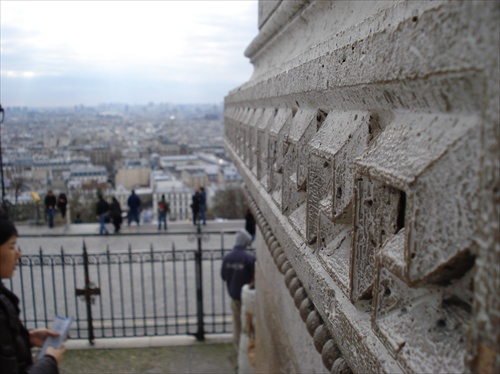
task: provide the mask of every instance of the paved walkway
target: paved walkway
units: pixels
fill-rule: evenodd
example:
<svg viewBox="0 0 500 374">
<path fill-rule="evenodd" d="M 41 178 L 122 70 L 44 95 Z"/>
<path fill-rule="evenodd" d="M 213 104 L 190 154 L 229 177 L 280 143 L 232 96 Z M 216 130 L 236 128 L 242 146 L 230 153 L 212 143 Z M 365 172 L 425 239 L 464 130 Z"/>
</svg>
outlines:
<svg viewBox="0 0 500 374">
<path fill-rule="evenodd" d="M 70 224 L 68 225 L 60 224 L 50 228 L 45 225 L 30 225 L 29 224 L 17 224 L 21 236 L 26 235 L 50 236 L 57 235 L 79 236 L 84 235 L 99 235 L 99 223 Z M 158 230 L 156 223 L 143 224 L 138 226 L 134 223 L 129 226 L 125 223 L 121 228 L 121 234 L 143 234 L 148 233 L 152 234 L 165 233 L 165 234 L 177 232 L 196 231 L 196 226 L 189 222 L 179 221 L 172 221 L 168 223 L 168 231 Z M 234 219 L 236 220 L 215 221 L 208 220 L 206 224 L 201 226 L 203 231 L 237 230 L 244 229 L 244 220 L 240 219 Z M 118 236 L 113 234 L 113 224 L 106 224 L 111 236 Z"/>
<path fill-rule="evenodd" d="M 219 373 L 236 373 L 236 353 L 231 342 L 231 334 L 207 335 L 205 342 L 197 342 L 194 337 L 186 336 L 142 338 L 103 339 L 97 339 L 94 346 L 90 346 L 87 341 L 67 341 L 66 345 L 68 349 L 64 357 L 61 373 L 68 373 Z"/>
<path fill-rule="evenodd" d="M 103 253 L 108 248 L 112 251 L 125 251 L 130 247 L 134 250 L 147 250 L 152 247 L 156 250 L 171 250 L 173 246 L 177 249 L 191 249 L 196 247 L 195 236 L 197 229 L 192 223 L 184 222 L 169 222 L 168 231 L 158 230 L 156 224 L 124 226 L 119 234 L 99 235 L 99 227 L 98 223 L 90 224 L 73 224 L 68 226 L 60 225 L 51 229 L 46 226 L 22 225 L 17 226 L 19 233 L 18 244 L 24 254 L 36 254 L 41 247 L 45 254 L 58 253 L 63 247 L 66 254 L 81 253 L 83 243 L 85 241 L 88 253 Z M 244 229 L 244 220 L 232 220 L 220 222 L 209 221 L 201 228 L 204 234 L 202 247 L 206 249 L 232 248 L 235 240 L 234 234 L 226 234 L 227 231 L 233 232 Z M 111 224 L 107 229 L 112 231 Z"/>
</svg>

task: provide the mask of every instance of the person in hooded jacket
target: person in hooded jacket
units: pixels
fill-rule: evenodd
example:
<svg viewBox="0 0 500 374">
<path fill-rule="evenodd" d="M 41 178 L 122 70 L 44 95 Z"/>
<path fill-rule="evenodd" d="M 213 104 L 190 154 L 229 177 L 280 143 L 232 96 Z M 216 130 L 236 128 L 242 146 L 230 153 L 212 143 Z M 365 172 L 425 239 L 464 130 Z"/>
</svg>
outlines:
<svg viewBox="0 0 500 374">
<path fill-rule="evenodd" d="M 36 373 L 55 374 L 59 373 L 59 367 L 65 350 L 64 346 L 57 349 L 49 346 L 44 356 L 34 362 L 31 353 L 31 346 L 41 347 L 48 336 L 58 336 L 58 334 L 47 329 L 37 329 L 28 331 L 21 322 L 19 318 L 20 310 L 18 297 L 0 281 L 0 373 L 5 374 L 13 374 Z M 11 221 L 0 218 L 0 280 L 13 278 L 17 262 L 21 258 L 21 254 L 16 245 L 17 235 L 17 229 Z"/>
<path fill-rule="evenodd" d="M 239 345 L 241 327 L 241 291 L 243 286 L 252 282 L 254 278 L 255 266 L 255 257 L 246 251 L 247 247 L 252 243 L 252 236 L 245 230 L 241 230 L 237 235 L 235 245 L 232 251 L 224 257 L 221 269 L 221 277 L 227 284 L 227 289 L 232 301 L 231 305 L 233 314 L 233 341 L 237 349 Z"/>
</svg>

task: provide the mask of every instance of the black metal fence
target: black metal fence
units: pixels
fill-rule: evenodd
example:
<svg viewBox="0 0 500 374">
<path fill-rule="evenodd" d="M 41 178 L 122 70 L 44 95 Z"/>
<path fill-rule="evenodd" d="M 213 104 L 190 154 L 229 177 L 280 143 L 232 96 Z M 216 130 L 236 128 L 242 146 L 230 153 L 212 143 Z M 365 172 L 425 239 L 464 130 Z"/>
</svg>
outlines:
<svg viewBox="0 0 500 374">
<path fill-rule="evenodd" d="M 231 248 L 223 248 L 223 241 L 220 249 L 201 249 L 201 235 L 198 235 L 198 249 L 176 250 L 174 243 L 170 250 L 157 251 L 152 247 L 148 250 L 128 250 L 88 254 L 84 242 L 81 254 L 66 254 L 62 248 L 59 254 L 44 254 L 42 248 L 37 255 L 22 255 L 15 277 L 6 283 L 20 298 L 22 312 L 21 317 L 28 329 L 49 326 L 55 315 L 72 316 L 76 319 L 69 334 L 74 338 L 87 339 L 92 343 L 95 338 L 153 336 L 191 334 L 203 341 L 205 333 L 227 333 L 232 331 L 230 300 L 225 291 L 225 285 L 220 278 L 220 270 L 223 257 Z"/>
</svg>

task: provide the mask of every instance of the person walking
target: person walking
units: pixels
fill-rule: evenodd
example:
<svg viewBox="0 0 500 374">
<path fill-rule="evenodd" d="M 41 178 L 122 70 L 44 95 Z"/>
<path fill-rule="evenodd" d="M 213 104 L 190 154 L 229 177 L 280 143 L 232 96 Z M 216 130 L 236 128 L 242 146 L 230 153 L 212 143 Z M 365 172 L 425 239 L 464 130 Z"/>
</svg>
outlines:
<svg viewBox="0 0 500 374">
<path fill-rule="evenodd" d="M 242 288 L 245 284 L 249 284 L 254 280 L 255 266 L 255 257 L 245 251 L 252 241 L 250 234 L 242 229 L 237 235 L 235 245 L 232 251 L 224 257 L 221 269 L 221 277 L 227 284 L 227 290 L 232 300 L 231 305 L 233 316 L 233 339 L 236 349 L 238 349 L 241 329 L 241 294 Z"/>
<path fill-rule="evenodd" d="M 54 374 L 59 373 L 58 367 L 61 363 L 65 350 L 64 346 L 57 349 L 49 346 L 44 356 L 33 363 L 31 346 L 41 347 L 47 337 L 55 337 L 60 334 L 44 328 L 28 331 L 19 319 L 20 310 L 18 297 L 4 286 L 3 279 L 11 279 L 21 255 L 16 243 L 18 233 L 16 227 L 10 220 L 0 219 L 0 281 L 0 317 L 0 372 L 5 373 L 41 373 Z"/>
<path fill-rule="evenodd" d="M 44 200 L 45 207 L 48 220 L 48 227 L 53 229 L 54 225 L 54 220 L 56 204 L 56 198 L 51 190 L 49 190 Z"/>
<path fill-rule="evenodd" d="M 255 241 L 256 229 L 256 222 L 254 217 L 250 209 L 251 208 L 248 208 L 245 215 L 245 230 L 250 234 L 252 238 L 252 243 L 254 239 Z"/>
<path fill-rule="evenodd" d="M 206 220 L 205 215 L 207 206 L 206 201 L 206 192 L 204 188 L 205 187 L 200 187 L 200 213 L 203 226 L 204 225 L 206 225 Z"/>
<path fill-rule="evenodd" d="M 158 204 L 158 230 L 161 230 L 161 225 L 163 221 L 164 226 L 164 230 L 167 230 L 167 214 L 171 213 L 170 212 L 170 209 L 169 204 L 166 200 L 164 195 L 162 195 L 161 199 Z"/>
<path fill-rule="evenodd" d="M 108 235 L 109 233 L 106 227 L 105 222 L 106 224 L 106 219 L 109 215 L 109 205 L 103 197 L 102 195 L 99 195 L 96 210 L 97 217 L 100 225 L 99 232 L 101 235 L 104 234 Z"/>
<path fill-rule="evenodd" d="M 191 206 L 193 217 L 193 224 L 196 225 L 200 212 L 200 206 L 202 197 L 201 194 L 200 190 L 197 190 L 192 196 L 192 202 Z"/>
<path fill-rule="evenodd" d="M 122 219 L 122 210 L 119 201 L 114 197 L 112 197 L 112 201 L 110 207 L 110 217 L 114 226 L 114 233 L 119 233 L 121 227 Z"/>
<path fill-rule="evenodd" d="M 133 189 L 132 192 L 128 199 L 127 203 L 129 208 L 128 217 L 128 226 L 129 226 L 133 219 L 137 224 L 138 227 L 139 225 L 139 210 L 141 205 L 141 201 L 139 197 L 139 195 L 138 197 Z"/>
<path fill-rule="evenodd" d="M 61 214 L 62 219 L 64 220 L 66 216 L 67 206 L 67 198 L 65 193 L 60 193 L 57 200 L 57 206 Z"/>
</svg>

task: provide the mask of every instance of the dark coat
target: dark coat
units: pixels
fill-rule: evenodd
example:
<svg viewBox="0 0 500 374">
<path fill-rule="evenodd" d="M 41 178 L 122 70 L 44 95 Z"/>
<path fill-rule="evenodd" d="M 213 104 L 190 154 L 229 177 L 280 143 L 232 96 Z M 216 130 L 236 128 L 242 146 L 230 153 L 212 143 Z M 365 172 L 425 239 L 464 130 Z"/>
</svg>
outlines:
<svg viewBox="0 0 500 374">
<path fill-rule="evenodd" d="M 114 199 L 111 204 L 110 207 L 110 218 L 114 221 L 112 222 L 117 222 L 121 223 L 122 221 L 122 211 L 121 207 L 119 203 L 116 199 Z"/>
<path fill-rule="evenodd" d="M 97 206 L 96 212 L 98 216 L 100 216 L 105 213 L 109 211 L 109 204 L 103 199 L 99 199 Z"/>
<path fill-rule="evenodd" d="M 231 252 L 224 257 L 221 269 L 221 276 L 223 280 L 227 282 L 227 286 L 228 292 L 232 299 L 237 300 L 241 300 L 241 290 L 244 285 L 250 283 L 254 277 L 255 265 L 255 257 L 249 253 L 246 252 L 244 247 L 235 246 Z"/>
<path fill-rule="evenodd" d="M 57 205 L 60 210 L 65 210 L 66 208 L 67 202 L 67 198 L 65 194 L 63 193 L 61 193 L 58 198 Z"/>
<path fill-rule="evenodd" d="M 57 363 L 54 357 L 47 355 L 33 363 L 29 340 L 29 333 L 19 320 L 19 299 L 0 282 L 0 370 L 2 374 L 45 373 L 50 374 L 59 372 Z"/>
<path fill-rule="evenodd" d="M 254 218 L 254 217 L 250 211 L 248 211 L 245 216 L 245 230 L 253 236 L 256 234 L 256 222 Z"/>
<path fill-rule="evenodd" d="M 134 193 L 130 195 L 127 202 L 129 207 L 131 210 L 135 210 L 139 208 L 141 205 L 141 201 L 139 197 Z"/>
<path fill-rule="evenodd" d="M 203 197 L 201 193 L 202 192 L 197 191 L 192 197 L 192 202 L 191 207 L 193 212 L 195 213 L 199 212 L 201 207 L 202 207 L 203 201 Z"/>
<path fill-rule="evenodd" d="M 55 209 L 56 205 L 56 197 L 53 195 L 47 195 L 44 200 L 44 202 L 46 209 L 49 209 L 50 206 L 53 209 Z"/>
</svg>

